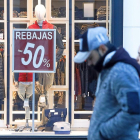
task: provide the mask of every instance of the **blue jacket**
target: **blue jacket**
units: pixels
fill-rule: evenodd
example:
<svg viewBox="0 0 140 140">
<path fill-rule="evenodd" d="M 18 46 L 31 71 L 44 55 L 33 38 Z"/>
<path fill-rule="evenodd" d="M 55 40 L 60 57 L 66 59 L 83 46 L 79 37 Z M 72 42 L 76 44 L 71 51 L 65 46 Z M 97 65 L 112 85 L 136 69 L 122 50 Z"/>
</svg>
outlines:
<svg viewBox="0 0 140 140">
<path fill-rule="evenodd" d="M 127 52 L 122 48 L 115 53 L 110 62 L 105 66 L 100 75 L 100 81 L 99 89 L 96 95 L 96 101 L 94 107 L 93 113 L 91 118 L 89 130 L 88 135 L 88 140 L 138 140 L 138 131 L 140 120 L 140 82 L 139 78 L 140 72 L 140 67 L 134 59 L 131 59 Z"/>
</svg>

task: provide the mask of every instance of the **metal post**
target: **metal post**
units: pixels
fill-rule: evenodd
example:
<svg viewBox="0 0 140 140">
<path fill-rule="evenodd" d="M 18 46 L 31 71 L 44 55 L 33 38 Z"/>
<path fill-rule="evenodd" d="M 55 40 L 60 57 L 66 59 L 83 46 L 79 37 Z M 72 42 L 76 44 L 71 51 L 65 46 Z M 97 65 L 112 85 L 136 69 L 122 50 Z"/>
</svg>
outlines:
<svg viewBox="0 0 140 140">
<path fill-rule="evenodd" d="M 33 89 L 32 102 L 32 132 L 34 132 L 34 118 L 35 104 L 35 73 L 33 73 L 33 84 L 32 89 L 33 87 L 32 91 Z"/>
</svg>

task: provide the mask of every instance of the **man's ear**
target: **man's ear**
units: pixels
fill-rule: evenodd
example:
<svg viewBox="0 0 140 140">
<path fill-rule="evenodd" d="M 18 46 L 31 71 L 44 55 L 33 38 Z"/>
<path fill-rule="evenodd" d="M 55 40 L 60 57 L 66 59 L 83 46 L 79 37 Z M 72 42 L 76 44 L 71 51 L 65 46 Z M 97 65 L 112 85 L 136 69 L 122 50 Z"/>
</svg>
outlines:
<svg viewBox="0 0 140 140">
<path fill-rule="evenodd" d="M 108 50 L 108 48 L 104 45 L 100 45 L 99 50 L 102 55 L 104 55 Z"/>
</svg>

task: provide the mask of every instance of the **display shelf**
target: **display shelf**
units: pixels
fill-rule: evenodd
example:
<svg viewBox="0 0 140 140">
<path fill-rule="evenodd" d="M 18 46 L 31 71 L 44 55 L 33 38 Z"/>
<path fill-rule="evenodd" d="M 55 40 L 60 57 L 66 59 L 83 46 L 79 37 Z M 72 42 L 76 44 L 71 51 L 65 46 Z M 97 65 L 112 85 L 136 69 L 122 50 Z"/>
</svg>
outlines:
<svg viewBox="0 0 140 140">
<path fill-rule="evenodd" d="M 92 111 L 74 111 L 74 114 L 92 114 L 94 112 Z"/>
<path fill-rule="evenodd" d="M 74 40 L 74 44 L 76 42 L 80 42 L 80 40 Z"/>
<path fill-rule="evenodd" d="M 25 114 L 25 111 L 12 111 L 12 114 Z M 36 112 L 35 110 L 34 114 L 38 114 L 37 110 Z M 30 114 L 32 114 L 32 111 L 30 111 Z M 42 114 L 42 112 L 39 113 Z"/>
<path fill-rule="evenodd" d="M 0 20 L 0 23 L 4 23 L 6 21 L 4 20 Z"/>
<path fill-rule="evenodd" d="M 93 22 L 98 23 L 106 23 L 108 21 L 106 20 L 74 20 L 74 23 L 95 23 Z"/>
<path fill-rule="evenodd" d="M 4 114 L 5 112 L 4 111 L 0 111 L 0 114 Z"/>
<path fill-rule="evenodd" d="M 5 43 L 5 40 L 0 40 L 0 42 Z"/>
<path fill-rule="evenodd" d="M 26 120 L 17 120 L 17 119 L 13 122 L 20 122 L 18 123 L 26 122 Z M 32 120 L 27 120 L 31 123 L 32 123 Z M 34 120 L 34 122 L 39 122 L 36 120 Z"/>
</svg>

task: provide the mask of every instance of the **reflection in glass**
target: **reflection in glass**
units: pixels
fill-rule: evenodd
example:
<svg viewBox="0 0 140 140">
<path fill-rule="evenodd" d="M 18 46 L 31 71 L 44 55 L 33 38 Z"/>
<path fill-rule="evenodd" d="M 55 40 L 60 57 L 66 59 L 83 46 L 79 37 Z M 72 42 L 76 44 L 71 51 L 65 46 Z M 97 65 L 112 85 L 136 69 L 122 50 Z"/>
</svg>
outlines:
<svg viewBox="0 0 140 140">
<path fill-rule="evenodd" d="M 51 17 L 54 18 L 65 18 L 66 16 L 66 0 L 52 0 L 51 7 Z"/>
<path fill-rule="evenodd" d="M 0 0 L 0 20 L 4 20 L 4 0 Z"/>
<path fill-rule="evenodd" d="M 54 91 L 54 108 L 65 108 L 66 106 L 66 92 L 64 91 Z"/>
<path fill-rule="evenodd" d="M 4 40 L 4 23 L 0 23 L 0 40 Z"/>
<path fill-rule="evenodd" d="M 37 17 L 35 15 L 35 6 L 38 5 L 38 0 L 33 0 L 33 18 Z M 41 0 L 41 4 L 45 6 L 46 8 L 45 4 L 45 0 Z"/>
<path fill-rule="evenodd" d="M 56 26 L 58 31 L 61 36 L 62 40 L 66 40 L 66 24 L 52 24 Z"/>
<path fill-rule="evenodd" d="M 90 24 L 92 23 L 85 23 L 87 24 L 83 23 L 76 23 L 75 26 L 75 40 L 79 39 L 79 38 L 83 33 L 87 31 L 88 28 L 98 27 L 98 26 L 107 28 L 106 27 L 106 23 L 99 23 L 93 22 L 95 23 Z"/>
<path fill-rule="evenodd" d="M 27 18 L 27 0 L 13 0 L 13 17 L 16 18 Z"/>
<path fill-rule="evenodd" d="M 74 77 L 74 106 L 74 110 L 77 111 L 84 111 L 89 110 L 90 112 L 93 108 L 93 106 L 94 102 L 93 102 L 95 98 L 95 94 L 97 82 L 97 78 L 98 74 L 94 69 L 93 67 L 89 67 L 87 63 L 87 61 L 83 62 L 85 63 L 77 64 L 75 62 Z M 75 43 L 75 55 L 79 50 L 79 43 Z"/>
<path fill-rule="evenodd" d="M 53 85 L 66 85 L 66 57 L 67 56 L 63 55 L 62 56 L 59 61 L 58 63 L 57 61 L 57 65 L 56 72 L 54 76 Z"/>
<path fill-rule="evenodd" d="M 106 20 L 106 0 L 98 1 L 100 0 L 89 0 L 91 1 L 83 0 L 75 0 L 75 20 Z M 87 12 L 87 8 L 89 8 L 88 10 Z M 91 16 L 88 16 L 89 15 Z"/>
</svg>

